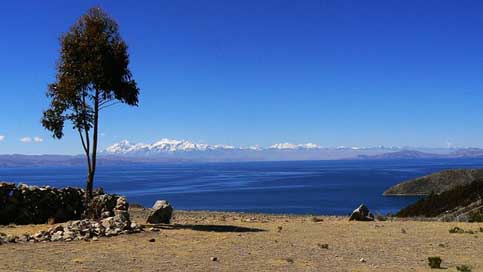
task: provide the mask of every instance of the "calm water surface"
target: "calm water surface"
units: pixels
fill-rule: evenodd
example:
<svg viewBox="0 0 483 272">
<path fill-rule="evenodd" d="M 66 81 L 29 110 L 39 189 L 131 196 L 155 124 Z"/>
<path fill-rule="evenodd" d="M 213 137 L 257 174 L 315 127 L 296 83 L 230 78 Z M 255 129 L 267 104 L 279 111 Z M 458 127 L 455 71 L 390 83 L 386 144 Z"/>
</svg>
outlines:
<svg viewBox="0 0 483 272">
<path fill-rule="evenodd" d="M 196 210 L 212 210 L 277 213 L 344 215 L 350 213 L 359 203 L 365 203 L 374 212 L 383 213 L 394 212 L 416 200 L 414 197 L 382 197 L 383 190 L 402 181 L 445 169 L 456 168 L 477 168 L 483 165 L 483 159 L 438 160 L 367 161 L 315 161 L 293 162 L 271 162 L 167 164 L 139 165 L 112 167 L 99 167 L 95 186 L 100 186 L 109 192 L 126 195 L 131 202 L 136 202 L 150 207 L 156 199 L 168 199 L 177 209 Z M 60 168 L 0 168 L 0 180 L 61 187 L 66 186 L 84 186 L 85 172 L 84 167 L 64 167 Z"/>
</svg>

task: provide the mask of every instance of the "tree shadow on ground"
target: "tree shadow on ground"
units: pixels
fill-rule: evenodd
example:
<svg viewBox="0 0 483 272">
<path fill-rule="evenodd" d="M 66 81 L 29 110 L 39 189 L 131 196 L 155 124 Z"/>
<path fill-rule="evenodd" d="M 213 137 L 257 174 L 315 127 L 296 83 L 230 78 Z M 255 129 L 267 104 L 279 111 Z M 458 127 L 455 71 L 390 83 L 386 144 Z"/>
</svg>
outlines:
<svg viewBox="0 0 483 272">
<path fill-rule="evenodd" d="M 154 224 L 152 225 L 146 225 L 146 227 L 151 227 L 161 229 L 174 229 L 172 230 L 181 229 L 185 229 L 197 231 L 214 232 L 232 232 L 236 233 L 257 232 L 263 232 L 267 230 L 255 228 L 251 228 L 238 226 L 228 225 L 213 225 L 191 224 L 175 224 L 171 225 L 165 224 Z"/>
</svg>

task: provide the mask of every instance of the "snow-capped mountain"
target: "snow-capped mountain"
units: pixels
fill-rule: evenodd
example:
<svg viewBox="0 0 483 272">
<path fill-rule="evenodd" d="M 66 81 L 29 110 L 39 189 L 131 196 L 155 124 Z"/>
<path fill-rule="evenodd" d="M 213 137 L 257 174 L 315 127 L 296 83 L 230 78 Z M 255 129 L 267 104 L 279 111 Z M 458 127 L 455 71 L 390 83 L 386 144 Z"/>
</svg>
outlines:
<svg viewBox="0 0 483 272">
<path fill-rule="evenodd" d="M 186 152 L 220 151 L 228 151 L 232 150 L 247 151 L 279 150 L 298 150 L 321 149 L 319 145 L 311 143 L 302 144 L 282 143 L 272 145 L 268 147 L 251 146 L 249 147 L 237 147 L 229 145 L 221 145 L 217 144 L 215 145 L 194 143 L 184 140 L 165 139 L 167 138 L 158 141 L 152 144 L 136 143 L 132 143 L 126 140 L 114 144 L 108 147 L 104 150 L 104 153 L 115 154 L 150 154 L 163 153 Z"/>
<path fill-rule="evenodd" d="M 370 147 L 353 147 L 341 146 L 329 148 L 312 143 L 299 144 L 289 143 L 279 143 L 264 147 L 256 146 L 243 147 L 237 146 L 215 144 L 195 143 L 185 140 L 162 139 L 151 144 L 139 143 L 132 143 L 126 140 L 117 143 L 110 146 L 103 150 L 102 155 L 111 155 L 115 157 L 134 157 L 146 159 L 163 159 L 178 160 L 201 161 L 255 161 L 270 160 L 274 161 L 281 160 L 321 160 L 344 159 L 355 159 L 368 158 L 377 159 L 381 157 L 395 158 L 422 157 L 419 153 L 408 153 L 408 151 L 417 151 L 425 154 L 424 157 L 444 157 L 449 154 L 452 150 L 426 149 L 420 148 L 416 149 L 397 147 L 386 147 L 382 146 Z"/>
<path fill-rule="evenodd" d="M 110 146 L 105 149 L 105 153 L 116 154 L 130 154 L 143 153 L 147 154 L 152 153 L 162 153 L 185 152 L 205 151 L 214 150 L 232 150 L 236 148 L 228 145 L 220 145 L 198 144 L 183 140 L 162 139 L 152 144 L 148 144 L 138 143 L 137 144 L 131 143 L 127 140 L 124 140 L 118 143 L 114 144 Z"/>
<path fill-rule="evenodd" d="M 304 149 L 317 149 L 321 148 L 319 145 L 311 143 L 303 144 L 282 143 L 281 143 L 277 144 L 276 144 L 269 146 L 269 149 L 289 150 Z"/>
</svg>

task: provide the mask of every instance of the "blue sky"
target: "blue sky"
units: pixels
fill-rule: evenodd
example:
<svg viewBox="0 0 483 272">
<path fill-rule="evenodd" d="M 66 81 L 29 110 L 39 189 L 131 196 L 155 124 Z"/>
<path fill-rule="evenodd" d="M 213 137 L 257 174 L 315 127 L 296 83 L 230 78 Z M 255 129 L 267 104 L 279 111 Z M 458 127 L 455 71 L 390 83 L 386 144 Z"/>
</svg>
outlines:
<svg viewBox="0 0 483 272">
<path fill-rule="evenodd" d="M 49 105 L 45 95 L 46 85 L 54 79 L 60 37 L 89 7 L 99 4 L 118 21 L 122 35 L 129 46 L 132 72 L 141 89 L 140 104 L 137 109 L 119 105 L 104 112 L 101 121 L 101 148 L 125 138 L 135 142 L 151 142 L 164 137 L 190 140 L 195 142 L 240 145 L 267 145 L 280 142 L 313 142 L 325 146 L 367 146 L 380 145 L 444 147 L 448 141 L 457 146 L 483 146 L 483 1 L 220 1 L 19 1 L 3 1 L 0 13 L 0 84 L 0 153 L 49 153 L 72 154 L 82 153 L 79 140 L 68 125 L 63 141 L 53 140 L 40 124 L 41 112 Z M 31 142 L 19 141 L 30 136 Z"/>
</svg>

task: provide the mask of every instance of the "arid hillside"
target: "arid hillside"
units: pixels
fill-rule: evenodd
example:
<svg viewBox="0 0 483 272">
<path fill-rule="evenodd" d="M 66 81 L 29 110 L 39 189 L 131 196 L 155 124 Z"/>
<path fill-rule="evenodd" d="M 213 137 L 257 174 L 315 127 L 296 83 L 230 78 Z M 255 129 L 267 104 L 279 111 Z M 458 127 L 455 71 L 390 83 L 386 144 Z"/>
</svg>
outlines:
<svg viewBox="0 0 483 272">
<path fill-rule="evenodd" d="M 95 241 L 49 242 L 0 245 L 0 266 L 3 271 L 190 271 L 413 271 L 432 271 L 427 264 L 427 257 L 438 256 L 442 258 L 442 267 L 456 272 L 456 266 L 467 265 L 474 271 L 483 271 L 483 235 L 481 223 L 464 223 L 403 220 L 403 221 L 350 222 L 347 217 L 280 216 L 253 214 L 199 212 L 176 212 L 173 225 L 147 226 L 143 233 L 104 238 Z M 15 226 L 0 226 L 0 232 L 11 234 L 30 233 L 51 227 L 47 225 Z M 139 223 L 146 215 L 146 209 L 132 209 L 131 214 Z M 454 226 L 463 229 L 466 233 L 449 233 Z"/>
<path fill-rule="evenodd" d="M 454 170 L 447 170 L 400 183 L 390 188 L 384 192 L 384 196 L 400 196 L 423 195 L 428 195 L 432 193 L 439 194 L 460 185 L 465 185 L 479 179 L 483 179 L 483 169 L 458 169 Z"/>
</svg>

